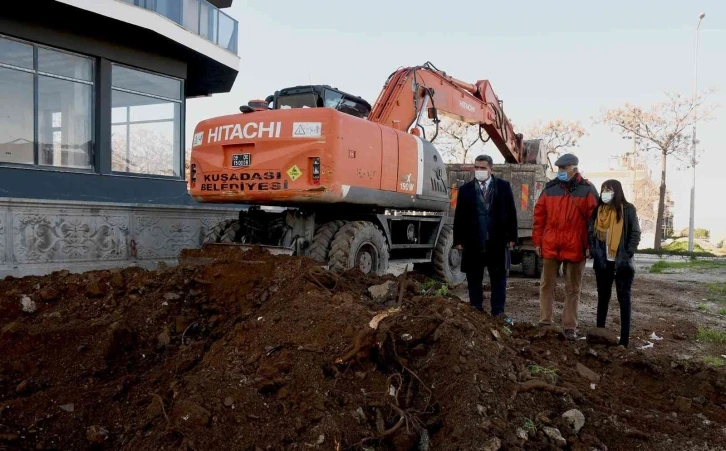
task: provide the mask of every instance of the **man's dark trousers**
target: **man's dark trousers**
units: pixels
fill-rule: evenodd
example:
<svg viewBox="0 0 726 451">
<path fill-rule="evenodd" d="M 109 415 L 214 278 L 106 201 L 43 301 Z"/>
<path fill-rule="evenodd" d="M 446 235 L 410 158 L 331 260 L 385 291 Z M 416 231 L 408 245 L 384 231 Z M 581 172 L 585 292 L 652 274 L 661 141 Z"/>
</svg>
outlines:
<svg viewBox="0 0 726 451">
<path fill-rule="evenodd" d="M 490 244 L 487 251 L 479 253 L 470 260 L 466 274 L 467 278 L 470 302 L 472 306 L 478 310 L 483 310 L 483 289 L 484 267 L 488 269 L 491 286 L 491 313 L 493 317 L 504 312 L 506 299 L 506 255 L 507 249 L 501 246 L 492 247 Z"/>
</svg>

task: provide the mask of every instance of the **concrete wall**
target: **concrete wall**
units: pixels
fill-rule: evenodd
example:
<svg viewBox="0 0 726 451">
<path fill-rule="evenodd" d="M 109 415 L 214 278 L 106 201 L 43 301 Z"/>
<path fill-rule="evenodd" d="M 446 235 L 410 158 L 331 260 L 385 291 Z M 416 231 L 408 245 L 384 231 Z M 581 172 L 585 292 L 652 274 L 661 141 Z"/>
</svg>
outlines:
<svg viewBox="0 0 726 451">
<path fill-rule="evenodd" d="M 199 247 L 207 230 L 223 219 L 236 218 L 239 211 L 209 207 L 175 207 L 159 205 L 56 201 L 0 198 L 0 278 L 10 275 L 18 277 L 29 275 L 40 275 L 64 269 L 74 272 L 130 266 L 153 267 L 161 261 L 174 265 L 181 249 Z"/>
</svg>

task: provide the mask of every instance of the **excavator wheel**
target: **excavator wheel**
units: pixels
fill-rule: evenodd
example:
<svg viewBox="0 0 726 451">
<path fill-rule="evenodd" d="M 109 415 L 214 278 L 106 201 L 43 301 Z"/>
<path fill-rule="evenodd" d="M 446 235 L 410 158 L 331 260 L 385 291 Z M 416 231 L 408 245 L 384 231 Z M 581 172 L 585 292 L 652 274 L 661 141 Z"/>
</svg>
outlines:
<svg viewBox="0 0 726 451">
<path fill-rule="evenodd" d="M 233 220 L 227 227 L 222 234 L 220 238 L 220 243 L 231 243 L 238 242 L 237 238 L 240 230 L 241 229 L 241 225 L 238 220 Z"/>
<path fill-rule="evenodd" d="M 307 250 L 307 255 L 314 260 L 323 263 L 327 263 L 332 243 L 336 234 L 347 222 L 340 220 L 326 222 L 318 228 L 315 233 L 311 244 Z"/>
<path fill-rule="evenodd" d="M 207 232 L 203 241 L 205 243 L 219 243 L 221 239 L 228 227 L 232 223 L 237 222 L 237 220 L 224 220 L 216 225 Z"/>
<path fill-rule="evenodd" d="M 365 274 L 372 274 L 381 275 L 385 274 L 388 268 L 389 256 L 389 250 L 384 235 L 373 223 L 365 221 L 354 221 L 346 224 L 335 234 L 329 255 L 329 264 L 331 271 L 340 272 L 357 267 Z"/>
<path fill-rule="evenodd" d="M 453 287 L 461 284 L 465 280 L 466 276 L 461 270 L 461 252 L 453 248 L 453 227 L 449 225 L 444 225 L 438 238 L 436 247 L 433 254 L 433 266 L 435 275 L 439 278 L 443 280 L 449 285 Z"/>
</svg>

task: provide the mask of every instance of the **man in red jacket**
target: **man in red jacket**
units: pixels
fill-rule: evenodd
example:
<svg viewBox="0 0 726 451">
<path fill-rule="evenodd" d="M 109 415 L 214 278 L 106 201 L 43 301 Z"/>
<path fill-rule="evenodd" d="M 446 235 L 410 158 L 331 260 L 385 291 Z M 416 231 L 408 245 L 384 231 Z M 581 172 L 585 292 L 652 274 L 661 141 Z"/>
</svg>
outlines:
<svg viewBox="0 0 726 451">
<path fill-rule="evenodd" d="M 538 255 L 543 259 L 543 265 L 540 288 L 540 325 L 552 325 L 554 295 L 559 265 L 563 265 L 566 290 L 566 296 L 562 322 L 568 339 L 577 339 L 578 311 L 581 289 L 581 282 L 585 266 L 586 258 L 589 258 L 588 221 L 598 204 L 598 193 L 591 183 L 580 175 L 578 169 L 579 158 L 572 154 L 565 154 L 554 163 L 558 168 L 557 178 L 547 183 L 536 204 L 534 211 L 533 241 Z"/>
</svg>

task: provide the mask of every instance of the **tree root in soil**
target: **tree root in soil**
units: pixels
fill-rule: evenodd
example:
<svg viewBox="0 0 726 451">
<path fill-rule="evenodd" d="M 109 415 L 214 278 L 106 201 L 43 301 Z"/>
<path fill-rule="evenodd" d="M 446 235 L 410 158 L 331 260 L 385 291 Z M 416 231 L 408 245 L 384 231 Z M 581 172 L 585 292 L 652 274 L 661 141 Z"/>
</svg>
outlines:
<svg viewBox="0 0 726 451">
<path fill-rule="evenodd" d="M 375 341 L 374 330 L 364 330 L 356 336 L 351 350 L 341 357 L 333 361 L 337 364 L 343 364 L 355 358 L 357 358 L 359 353 L 365 354 L 369 354 L 368 349 L 374 345 Z"/>
<path fill-rule="evenodd" d="M 525 392 L 535 390 L 540 390 L 551 393 L 560 395 L 569 393 L 570 389 L 562 387 L 558 387 L 550 384 L 542 380 L 538 379 L 533 379 L 525 382 L 521 384 L 517 387 L 516 393 Z"/>
<path fill-rule="evenodd" d="M 308 271 L 307 276 L 313 283 L 329 292 L 334 291 L 340 283 L 340 278 L 337 274 L 317 266 L 314 266 Z"/>
</svg>

